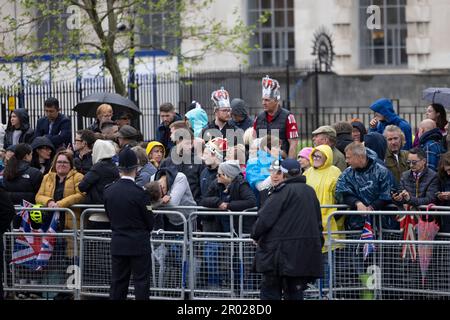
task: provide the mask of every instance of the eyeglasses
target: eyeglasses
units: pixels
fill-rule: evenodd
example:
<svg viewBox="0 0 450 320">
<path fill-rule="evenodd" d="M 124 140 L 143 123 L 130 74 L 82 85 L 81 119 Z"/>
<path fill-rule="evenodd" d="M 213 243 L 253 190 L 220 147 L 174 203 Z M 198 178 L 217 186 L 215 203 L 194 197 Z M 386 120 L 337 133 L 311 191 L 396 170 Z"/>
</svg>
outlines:
<svg viewBox="0 0 450 320">
<path fill-rule="evenodd" d="M 277 174 L 277 175 L 282 173 L 283 172 L 279 169 L 276 169 L 273 168 L 269 169 L 269 172 L 272 174 Z"/>
<path fill-rule="evenodd" d="M 314 160 L 319 160 L 323 159 L 323 157 L 319 155 L 314 154 L 312 157 Z"/>
<path fill-rule="evenodd" d="M 68 161 L 58 161 L 55 163 L 60 164 L 70 164 L 70 162 Z"/>
<path fill-rule="evenodd" d="M 422 160 L 407 160 L 406 162 L 410 167 L 411 165 L 414 166 Z"/>
<path fill-rule="evenodd" d="M 231 109 L 219 109 L 220 112 L 229 113 L 231 112 Z"/>
<path fill-rule="evenodd" d="M 82 142 L 84 140 L 79 139 L 75 139 L 75 142 Z"/>
</svg>

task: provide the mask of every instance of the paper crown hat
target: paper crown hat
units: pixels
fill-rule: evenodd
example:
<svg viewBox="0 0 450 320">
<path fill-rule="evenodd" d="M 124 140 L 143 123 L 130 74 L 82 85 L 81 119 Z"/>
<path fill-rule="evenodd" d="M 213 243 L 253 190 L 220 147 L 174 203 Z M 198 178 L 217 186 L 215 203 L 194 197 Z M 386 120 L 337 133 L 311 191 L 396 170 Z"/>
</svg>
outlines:
<svg viewBox="0 0 450 320">
<path fill-rule="evenodd" d="M 213 101 L 216 108 L 229 107 L 230 107 L 229 93 L 222 87 L 218 90 L 212 92 L 211 96 L 211 100 Z"/>
<path fill-rule="evenodd" d="M 211 152 L 215 154 L 220 160 L 223 160 L 223 153 L 227 150 L 228 146 L 227 139 L 224 139 L 220 137 L 216 137 L 205 144 L 205 148 L 206 148 Z"/>
<path fill-rule="evenodd" d="M 271 99 L 280 100 L 280 86 L 277 80 L 273 79 L 271 79 L 267 74 L 262 80 L 262 98 L 267 98 Z"/>
</svg>

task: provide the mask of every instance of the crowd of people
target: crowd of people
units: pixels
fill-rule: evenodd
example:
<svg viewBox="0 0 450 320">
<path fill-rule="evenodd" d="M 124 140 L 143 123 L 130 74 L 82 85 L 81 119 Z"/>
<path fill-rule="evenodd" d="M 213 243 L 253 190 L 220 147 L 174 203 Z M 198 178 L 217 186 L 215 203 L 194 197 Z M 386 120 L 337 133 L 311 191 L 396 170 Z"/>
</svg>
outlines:
<svg viewBox="0 0 450 320">
<path fill-rule="evenodd" d="M 447 150 L 447 128 L 446 111 L 442 105 L 432 104 L 426 108 L 426 119 L 420 123 L 414 136 L 410 124 L 396 114 L 391 101 L 383 98 L 369 106 L 375 115 L 367 127 L 358 118 L 318 127 L 312 133 L 312 145 L 300 139 L 295 115 L 281 106 L 279 82 L 267 76 L 262 79 L 262 111 L 252 120 L 246 101 L 237 98 L 231 100 L 224 87 L 214 91 L 211 97 L 215 118 L 209 122 L 206 112 L 196 100 L 185 115 L 178 114 L 171 102 L 161 104 L 159 111 L 161 121 L 152 141 L 144 141 L 142 134 L 131 125 L 132 115 L 127 113 L 115 114 L 111 105 L 103 104 L 98 107 L 95 122 L 87 129 L 76 131 L 72 142 L 71 120 L 61 113 L 58 99 L 48 98 L 44 104 L 45 116 L 38 120 L 35 128 L 31 128 L 26 108 L 12 111 L 4 134 L 1 164 L 1 195 L 13 205 L 22 205 L 23 200 L 53 208 L 67 208 L 75 204 L 104 204 L 111 221 L 102 215 L 91 215 L 89 228 L 113 227 L 122 218 L 107 207 L 119 206 L 117 199 L 105 197 L 106 190 L 115 188 L 126 194 L 128 190 L 143 190 L 146 195 L 138 196 L 154 206 L 202 206 L 219 210 L 241 211 L 255 207 L 259 209 L 258 219 L 249 217 L 244 218 L 242 232 L 253 236 L 260 250 L 268 250 L 264 232 L 283 234 L 283 229 L 266 230 L 273 210 L 286 210 L 286 205 L 296 197 L 307 203 L 304 194 L 314 191 L 318 201 L 311 213 L 321 205 L 345 204 L 359 211 L 381 210 L 392 204 L 407 210 L 430 204 L 450 205 L 450 154 Z M 238 226 L 224 216 L 199 216 L 197 229 L 208 232 L 237 232 Z M 327 220 L 333 209 L 318 209 L 321 214 L 312 224 L 317 232 L 308 231 L 312 241 L 322 254 L 335 248 L 327 248 L 319 234 L 327 229 Z M 183 220 L 176 216 L 165 216 L 153 221 L 145 221 L 146 227 L 175 231 L 183 231 Z M 360 215 L 331 220 L 331 231 L 362 229 L 364 222 Z M 311 259 L 308 265 L 300 268 L 304 273 L 287 272 L 286 276 L 318 278 L 318 259 Z M 270 284 L 262 296 L 276 298 L 274 280 L 268 276 L 264 281 Z M 136 172 L 128 182 L 116 185 L 126 173 L 130 173 L 130 166 Z M 443 218 L 438 221 L 442 231 L 450 231 L 450 220 Z M 125 249 L 113 240 L 113 251 L 120 256 Z M 276 204 L 274 198 L 281 197 L 282 186 L 288 200 Z M 393 218 L 386 222 L 390 228 L 399 228 L 398 222 Z M 62 219 L 60 229 L 73 227 L 70 221 Z M 302 245 L 288 246 L 294 256 Z M 186 218 L 196 209 L 181 209 Z M 318 251 L 303 253 L 316 257 Z M 143 288 L 139 297 L 144 297 L 148 294 Z M 115 298 L 123 298 L 123 292 L 116 293 Z M 280 218 L 282 225 L 292 220 Z M 113 267 L 113 275 L 121 277 Z M 261 272 L 276 272 L 270 268 Z M 302 204 L 297 202 L 296 208 L 302 208 Z"/>
</svg>

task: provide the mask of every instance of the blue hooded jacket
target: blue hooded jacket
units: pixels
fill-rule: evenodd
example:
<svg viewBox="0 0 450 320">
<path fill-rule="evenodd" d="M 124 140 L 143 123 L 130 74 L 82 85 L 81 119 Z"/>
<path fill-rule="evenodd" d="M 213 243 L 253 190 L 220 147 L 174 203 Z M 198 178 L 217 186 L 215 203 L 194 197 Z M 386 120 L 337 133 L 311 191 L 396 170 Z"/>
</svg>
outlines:
<svg viewBox="0 0 450 320">
<path fill-rule="evenodd" d="M 246 170 L 246 179 L 249 183 L 251 188 L 256 192 L 257 192 L 256 188 L 256 184 L 263 181 L 270 176 L 270 171 L 269 171 L 271 163 L 276 160 L 273 156 L 266 152 L 262 150 L 257 150 L 257 158 L 251 158 L 247 161 Z"/>
<path fill-rule="evenodd" d="M 389 99 L 383 98 L 374 102 L 370 107 L 372 111 L 379 113 L 385 117 L 385 121 L 379 121 L 376 128 L 370 128 L 369 132 L 377 132 L 383 134 L 384 130 L 387 125 L 395 125 L 399 127 L 403 132 L 405 136 L 405 144 L 401 150 L 408 150 L 412 148 L 412 132 L 410 124 L 405 120 L 399 117 L 394 111 L 392 103 Z"/>
</svg>

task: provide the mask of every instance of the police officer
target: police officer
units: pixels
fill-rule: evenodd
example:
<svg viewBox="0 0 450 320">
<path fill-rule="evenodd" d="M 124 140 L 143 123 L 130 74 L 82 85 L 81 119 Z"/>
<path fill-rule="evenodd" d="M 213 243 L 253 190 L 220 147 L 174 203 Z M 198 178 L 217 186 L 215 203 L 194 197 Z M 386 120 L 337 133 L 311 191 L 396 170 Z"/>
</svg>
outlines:
<svg viewBox="0 0 450 320">
<path fill-rule="evenodd" d="M 2 188 L 0 188 L 0 300 L 4 300 L 3 285 L 3 258 L 4 260 L 3 253 L 3 234 L 10 228 L 11 222 L 15 214 L 15 210 L 13 205 L 9 197 L 7 192 Z"/>
<path fill-rule="evenodd" d="M 149 300 L 150 291 L 151 256 L 150 235 L 154 222 L 153 214 L 147 210 L 146 205 L 150 204 L 149 196 L 143 189 L 138 187 L 135 183 L 136 171 L 139 164 L 136 155 L 128 146 L 119 153 L 119 169 L 121 178 L 105 188 L 104 195 L 105 209 L 111 223 L 112 235 L 111 249 L 112 261 L 112 272 L 110 294 L 110 300 L 125 300 L 127 296 L 130 277 L 132 272 L 135 286 L 135 296 L 137 300 Z"/>
</svg>

